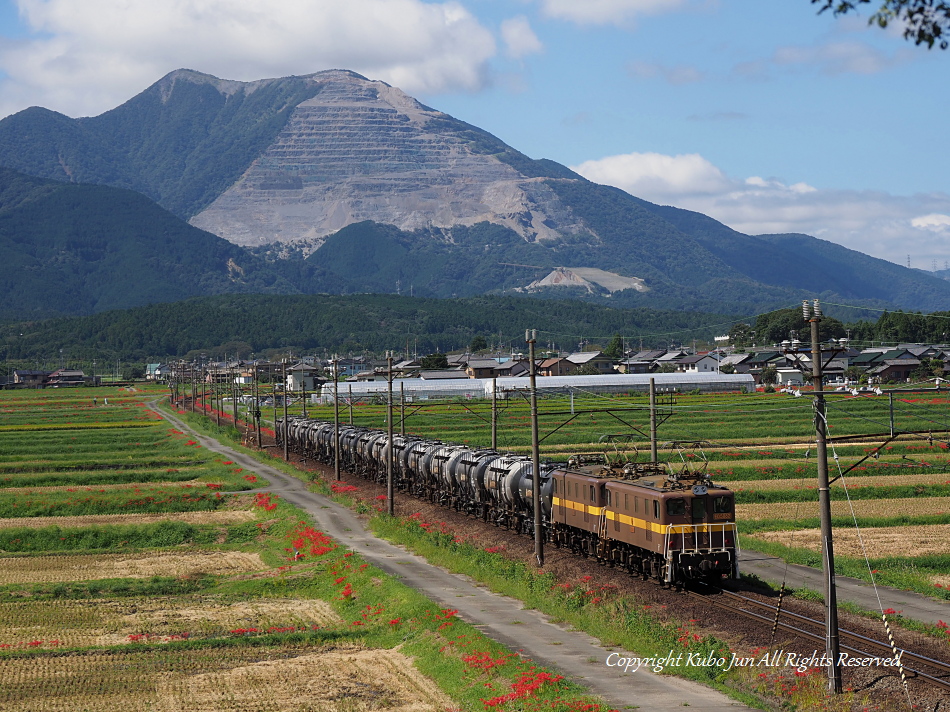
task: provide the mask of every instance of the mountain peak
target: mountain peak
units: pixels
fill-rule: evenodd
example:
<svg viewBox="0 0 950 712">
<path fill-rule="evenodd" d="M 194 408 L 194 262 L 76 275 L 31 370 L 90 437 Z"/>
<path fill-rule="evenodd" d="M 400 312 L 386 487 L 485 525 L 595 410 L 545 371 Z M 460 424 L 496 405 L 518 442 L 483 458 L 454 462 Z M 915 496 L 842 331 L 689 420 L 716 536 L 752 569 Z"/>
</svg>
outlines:
<svg viewBox="0 0 950 712">
<path fill-rule="evenodd" d="M 565 235 L 594 236 L 590 229 L 572 215 L 546 183 L 514 166 L 511 156 L 532 163 L 495 137 L 427 106 L 388 84 L 344 70 L 330 70 L 299 78 L 312 84 L 316 91 L 294 108 L 285 126 L 238 180 L 191 220 L 192 224 L 241 245 L 254 246 L 276 242 L 304 242 L 309 250 L 320 246 L 325 237 L 348 225 L 369 220 L 395 226 L 403 230 L 441 229 L 487 222 L 509 227 L 527 241 L 548 240 Z"/>
</svg>

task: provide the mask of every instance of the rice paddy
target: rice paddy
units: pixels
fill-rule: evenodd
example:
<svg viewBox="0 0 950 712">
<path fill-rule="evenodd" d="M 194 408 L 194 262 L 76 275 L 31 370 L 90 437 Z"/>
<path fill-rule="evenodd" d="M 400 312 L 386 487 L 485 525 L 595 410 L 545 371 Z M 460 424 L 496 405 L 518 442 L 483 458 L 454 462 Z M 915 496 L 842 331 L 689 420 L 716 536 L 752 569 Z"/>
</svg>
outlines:
<svg viewBox="0 0 950 712">
<path fill-rule="evenodd" d="M 301 519 L 303 513 L 265 491 L 269 483 L 205 448 L 155 415 L 147 405 L 160 391 L 76 390 L 72 391 L 4 391 L 0 397 L 0 681 L 0 712 L 150 710 L 214 712 L 365 711 L 440 712 L 446 709 L 482 709 L 483 686 L 458 682 L 471 673 L 457 657 L 442 655 L 444 635 L 450 627 L 485 653 L 500 659 L 511 653 L 382 572 L 374 570 Z M 589 700 L 571 685 L 552 682 L 532 689 L 532 697 L 546 704 L 556 697 L 585 707 Z M 503 689 L 536 669 L 514 660 L 495 678 Z"/>
</svg>

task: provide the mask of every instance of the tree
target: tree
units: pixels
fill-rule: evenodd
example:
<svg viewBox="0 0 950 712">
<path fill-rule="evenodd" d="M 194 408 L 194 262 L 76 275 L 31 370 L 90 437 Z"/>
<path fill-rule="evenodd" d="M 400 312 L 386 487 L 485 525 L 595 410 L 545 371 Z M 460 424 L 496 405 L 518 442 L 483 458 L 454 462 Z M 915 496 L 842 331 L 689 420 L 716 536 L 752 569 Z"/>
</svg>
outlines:
<svg viewBox="0 0 950 712">
<path fill-rule="evenodd" d="M 623 337 L 618 333 L 613 336 L 613 337 L 607 347 L 603 350 L 603 354 L 612 359 L 619 359 L 623 357 Z"/>
<path fill-rule="evenodd" d="M 671 373 L 676 372 L 676 368 L 674 364 L 669 363 L 665 363 L 656 368 L 656 373 Z"/>
<path fill-rule="evenodd" d="M 743 347 L 750 346 L 752 342 L 752 329 L 748 323 L 740 322 L 733 325 L 728 334 L 731 344 L 736 347 Z"/>
<path fill-rule="evenodd" d="M 443 353 L 434 353 L 424 356 L 421 360 L 421 368 L 425 370 L 431 370 L 444 369 L 448 367 L 447 355 Z"/>
<path fill-rule="evenodd" d="M 728 363 L 729 364 L 724 364 L 719 367 L 719 372 L 725 374 L 732 374 L 736 373 L 736 368 L 734 364 Z"/>
<path fill-rule="evenodd" d="M 770 386 L 774 385 L 778 379 L 778 374 L 777 369 L 773 366 L 768 366 L 763 368 L 760 375 L 760 382 L 765 385 Z"/>
<path fill-rule="evenodd" d="M 469 350 L 471 353 L 475 353 L 479 351 L 486 350 L 488 347 L 488 343 L 485 337 L 480 335 L 475 335 L 472 339 L 469 346 Z"/>
<path fill-rule="evenodd" d="M 876 24 L 883 28 L 894 22 L 904 25 L 904 37 L 909 40 L 913 39 L 916 45 L 926 44 L 930 49 L 936 44 L 941 49 L 947 49 L 949 43 L 945 35 L 950 34 L 950 3 L 939 0 L 874 0 L 880 3 L 879 9 L 870 16 L 869 24 Z M 819 14 L 831 10 L 835 16 L 856 12 L 859 5 L 869 4 L 872 0 L 810 0 L 814 4 L 820 4 Z"/>
<path fill-rule="evenodd" d="M 858 366 L 853 365 L 847 367 L 844 372 L 844 374 L 847 380 L 852 381 L 858 382 L 863 374 L 865 376 L 865 370 Z"/>
<path fill-rule="evenodd" d="M 790 332 L 795 331 L 798 339 L 805 343 L 810 343 L 810 326 L 803 320 L 801 308 L 791 308 L 766 313 L 758 316 L 755 326 L 756 338 L 757 343 L 779 343 L 790 338 Z M 824 315 L 819 323 L 819 337 L 820 341 L 826 341 L 830 338 L 840 338 L 846 336 L 846 329 L 840 321 Z"/>
<path fill-rule="evenodd" d="M 577 369 L 570 374 L 572 375 L 600 375 L 601 373 L 594 364 L 588 363 L 581 366 Z"/>
</svg>

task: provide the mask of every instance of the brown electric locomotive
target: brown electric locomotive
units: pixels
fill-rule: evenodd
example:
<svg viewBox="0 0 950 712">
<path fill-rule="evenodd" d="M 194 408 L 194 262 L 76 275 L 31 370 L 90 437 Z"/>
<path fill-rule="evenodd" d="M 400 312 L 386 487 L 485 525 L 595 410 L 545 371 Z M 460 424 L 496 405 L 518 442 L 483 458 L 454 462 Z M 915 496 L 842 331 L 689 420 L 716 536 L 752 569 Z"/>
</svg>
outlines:
<svg viewBox="0 0 950 712">
<path fill-rule="evenodd" d="M 727 488 L 714 485 L 704 472 L 669 472 L 661 465 L 646 463 L 626 463 L 611 465 L 604 456 L 574 456 L 565 468 L 553 469 L 547 490 L 550 498 L 550 538 L 555 544 L 627 569 L 646 578 L 655 578 L 666 584 L 681 584 L 688 580 L 711 580 L 738 576 L 736 534 L 733 493 Z"/>
</svg>

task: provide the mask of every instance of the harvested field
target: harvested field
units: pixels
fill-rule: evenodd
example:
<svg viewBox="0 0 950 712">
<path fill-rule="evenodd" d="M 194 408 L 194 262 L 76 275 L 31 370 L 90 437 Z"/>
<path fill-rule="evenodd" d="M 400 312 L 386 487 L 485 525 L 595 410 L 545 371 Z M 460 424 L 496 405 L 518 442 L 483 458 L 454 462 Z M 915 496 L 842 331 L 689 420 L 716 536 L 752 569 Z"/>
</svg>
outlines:
<svg viewBox="0 0 950 712">
<path fill-rule="evenodd" d="M 252 649 L 168 650 L 105 654 L 90 653 L 58 657 L 13 657 L 0 660 L 0 675 L 6 681 L 0 692 L 0 712 L 63 712 L 81 710 L 96 712 L 128 711 L 181 712 L 358 712 L 384 709 L 393 712 L 439 712 L 453 706 L 451 700 L 412 666 L 410 659 L 397 651 L 367 650 L 352 646 L 330 646 L 317 651 L 286 648 Z"/>
<path fill-rule="evenodd" d="M 836 527 L 834 535 L 834 550 L 836 554 L 849 556 L 864 557 L 865 553 L 872 558 L 895 556 L 922 556 L 930 554 L 945 554 L 950 548 L 950 524 L 893 527 L 873 527 L 860 530 L 860 539 L 856 530 Z M 820 552 L 821 540 L 819 528 L 793 531 L 756 532 L 753 538 L 777 543 L 791 547 L 806 548 Z"/>
<path fill-rule="evenodd" d="M 844 501 L 831 501 L 832 516 L 850 516 L 852 503 L 856 515 L 860 517 L 890 517 L 944 514 L 950 513 L 950 497 L 923 497 L 919 498 L 903 498 Z M 737 521 L 750 520 L 779 519 L 784 520 L 815 518 L 819 516 L 817 493 L 814 501 L 803 502 L 741 504 L 736 506 Z"/>
<path fill-rule="evenodd" d="M 103 484 L 85 486 L 72 486 L 16 487 L 4 488 L 0 491 L 4 494 L 34 494 L 64 492 L 101 492 L 140 489 L 150 491 L 161 488 L 195 487 L 203 484 L 197 480 L 183 481 L 152 482 L 140 483 Z"/>
<path fill-rule="evenodd" d="M 202 552 L 183 553 L 98 554 L 82 555 L 64 555 L 0 558 L 0 584 L 12 584 L 79 581 L 113 578 L 147 578 L 153 576 L 186 576 L 200 574 L 232 574 L 268 568 L 257 553 L 231 552 Z"/>
<path fill-rule="evenodd" d="M 264 632 L 272 628 L 310 629 L 337 625 L 342 621 L 327 602 L 317 599 L 274 598 L 252 599 L 236 603 L 213 596 L 169 597 L 135 598 L 100 601 L 55 600 L 51 601 L 20 601 L 0 604 L 0 647 L 19 648 L 91 647 L 120 645 L 134 642 L 162 643 L 187 635 L 189 639 L 227 635 L 237 630 Z"/>
<path fill-rule="evenodd" d="M 225 525 L 241 523 L 254 520 L 254 513 L 246 510 L 230 510 L 228 511 L 205 511 L 170 513 L 120 514 L 43 517 L 0 518 L 0 529 L 17 528 L 41 528 L 51 526 L 67 528 L 108 525 L 144 525 L 170 521 L 181 522 L 194 525 Z"/>
<path fill-rule="evenodd" d="M 878 476 L 846 476 L 846 485 L 851 489 L 860 487 L 943 484 L 950 482 L 950 475 L 946 472 L 933 472 L 924 474 L 886 475 Z M 734 490 L 757 491 L 816 489 L 815 477 L 813 473 L 808 478 L 740 481 L 722 482 L 717 481 L 716 483 Z M 843 489 L 842 480 L 832 483 L 832 489 Z"/>
</svg>

